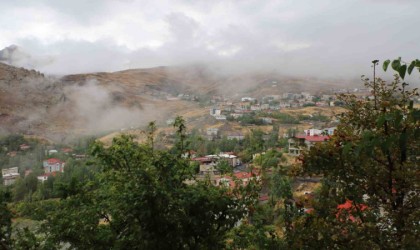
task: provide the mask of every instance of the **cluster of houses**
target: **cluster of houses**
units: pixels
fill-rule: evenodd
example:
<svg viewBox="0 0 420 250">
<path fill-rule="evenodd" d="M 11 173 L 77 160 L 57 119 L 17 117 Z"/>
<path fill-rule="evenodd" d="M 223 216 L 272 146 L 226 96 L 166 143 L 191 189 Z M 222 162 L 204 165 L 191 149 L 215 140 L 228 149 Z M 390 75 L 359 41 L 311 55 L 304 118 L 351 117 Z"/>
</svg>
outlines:
<svg viewBox="0 0 420 250">
<path fill-rule="evenodd" d="M 57 158 L 50 158 L 43 161 L 43 174 L 37 177 L 38 180 L 43 182 L 48 179 L 48 177 L 57 175 L 57 173 L 63 173 L 64 171 L 65 162 Z M 19 171 L 19 167 L 13 167 L 9 168 L 2 169 L 2 178 L 4 186 L 9 186 L 15 183 L 18 178 L 29 175 L 33 171 L 30 169 L 21 174 Z M 70 155 L 76 159 L 82 159 L 87 156 L 79 154 L 74 154 L 72 148 L 64 148 L 59 151 L 65 154 Z M 45 150 L 45 155 L 50 156 L 59 152 L 57 150 L 51 147 L 50 147 Z M 32 146 L 26 144 L 22 144 L 18 147 L 20 151 L 25 151 L 29 150 Z M 17 155 L 17 151 L 10 151 L 7 155 L 11 157 L 15 157 Z"/>
<path fill-rule="evenodd" d="M 199 174 L 201 175 L 212 174 L 217 174 L 219 173 L 217 169 L 216 168 L 217 164 L 222 160 L 226 161 L 232 168 L 240 165 L 241 163 L 240 159 L 232 152 L 221 152 L 221 153 L 214 155 L 207 155 L 203 157 L 195 157 L 195 155 L 191 155 L 191 161 L 198 162 L 200 165 L 200 170 Z"/>
<path fill-rule="evenodd" d="M 336 129 L 336 127 L 330 127 L 332 128 L 316 129 L 310 129 L 304 130 L 304 134 L 296 135 L 288 139 L 288 151 L 289 155 L 293 155 L 295 156 L 300 155 L 302 150 L 308 150 L 313 146 L 318 143 L 322 143 L 329 140 L 330 138 L 334 133 Z"/>
<path fill-rule="evenodd" d="M 19 150 L 22 151 L 26 151 L 32 148 L 31 147 L 31 146 L 27 144 L 22 144 L 20 145 L 19 146 Z M 17 155 L 18 153 L 18 151 L 9 151 L 7 154 L 8 156 L 13 157 Z"/>
<path fill-rule="evenodd" d="M 226 113 L 236 119 L 243 115 L 245 113 L 254 111 L 275 110 L 304 107 L 305 106 L 320 106 L 318 107 L 335 106 L 337 103 L 337 99 L 336 94 L 343 93 L 355 93 L 359 98 L 364 99 L 368 98 L 372 95 L 369 90 L 365 88 L 356 88 L 354 89 L 342 88 L 340 89 L 332 89 L 325 94 L 319 94 L 315 95 L 305 91 L 298 93 L 287 92 L 282 94 L 274 95 L 267 95 L 259 99 L 252 97 L 242 97 L 236 101 L 232 101 L 219 96 L 213 96 L 211 100 L 213 106 L 210 110 L 210 114 L 218 120 L 226 120 L 227 118 Z"/>
<path fill-rule="evenodd" d="M 207 128 L 206 133 L 206 138 L 209 140 L 213 140 L 217 139 L 221 137 L 221 132 L 219 128 L 215 127 L 210 127 L 212 128 Z M 234 130 L 236 131 L 225 131 L 224 134 L 228 140 L 233 140 L 235 139 L 239 141 L 244 139 L 245 137 L 245 135 L 240 131 Z"/>
<path fill-rule="evenodd" d="M 223 175 L 216 166 L 223 160 L 233 169 L 237 166 L 241 165 L 241 162 L 237 155 L 232 152 L 225 152 L 214 155 L 207 155 L 203 157 L 195 157 L 195 155 L 190 156 L 191 161 L 199 163 L 199 172 L 196 179 L 204 179 L 209 178 L 213 185 L 218 186 L 224 186 L 232 188 L 236 186 L 237 181 L 243 185 L 248 185 L 249 181 L 255 178 L 259 178 L 259 174 L 257 172 L 233 171 L 234 173 L 231 175 Z"/>
<path fill-rule="evenodd" d="M 268 95 L 263 97 L 259 100 L 252 97 L 242 97 L 240 101 L 232 102 L 219 97 L 213 97 L 212 101 L 215 105 L 210 108 L 210 115 L 219 120 L 226 120 L 227 118 L 226 113 L 236 119 L 242 116 L 243 114 L 255 111 L 260 111 L 277 110 L 289 108 L 295 108 L 302 107 L 306 105 L 321 106 L 334 106 L 336 99 L 335 95 L 329 95 L 325 94 L 321 95 L 313 95 L 308 92 L 303 92 L 299 93 L 285 93 L 281 95 Z"/>
<path fill-rule="evenodd" d="M 63 173 L 64 171 L 65 162 L 62 161 L 56 158 L 49 158 L 51 159 L 44 160 L 43 163 L 43 167 L 44 173 L 36 178 L 42 182 L 46 181 L 50 176 L 56 176 L 58 172 L 59 173 Z M 19 172 L 19 168 L 17 167 L 11 167 L 13 168 L 2 169 L 2 175 L 3 185 L 5 186 L 9 186 L 15 183 L 17 179 L 21 177 L 21 175 Z M 31 171 L 33 170 L 29 170 L 25 171 L 24 176 L 26 176 L 33 172 Z"/>
<path fill-rule="evenodd" d="M 314 96 L 307 92 L 303 92 L 298 94 L 294 93 L 285 93 L 282 95 L 271 95 L 265 96 L 259 100 L 252 97 L 243 97 L 238 101 L 233 102 L 222 98 L 217 98 L 213 100 L 214 105 L 210 109 L 210 115 L 217 120 L 226 120 L 230 117 L 237 119 L 248 113 L 255 112 L 264 111 L 268 112 L 282 109 L 302 107 L 306 105 L 319 106 L 335 106 L 335 96 L 331 95 L 326 95 Z M 267 117 L 261 117 L 263 124 L 271 124 L 274 119 Z"/>
</svg>

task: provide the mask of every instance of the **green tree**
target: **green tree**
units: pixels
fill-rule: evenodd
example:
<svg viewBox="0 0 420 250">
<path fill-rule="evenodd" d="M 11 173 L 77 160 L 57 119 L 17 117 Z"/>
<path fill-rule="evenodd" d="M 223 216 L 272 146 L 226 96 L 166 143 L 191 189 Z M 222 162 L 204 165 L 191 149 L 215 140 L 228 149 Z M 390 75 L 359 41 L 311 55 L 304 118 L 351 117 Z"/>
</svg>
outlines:
<svg viewBox="0 0 420 250">
<path fill-rule="evenodd" d="M 23 135 L 16 134 L 12 134 L 10 135 L 9 135 L 0 139 L 0 146 L 5 147 L 9 150 L 7 151 L 18 151 L 20 147 L 21 144 L 26 143 L 26 141 L 23 136 Z"/>
<path fill-rule="evenodd" d="M 252 223 L 245 222 L 239 226 L 234 228 L 229 234 L 229 239 L 226 245 L 226 249 L 247 249 L 270 250 L 287 249 L 287 245 L 284 243 L 283 239 L 278 236 L 275 226 L 271 225 L 265 225 L 260 221 L 254 221 L 253 225 Z"/>
<path fill-rule="evenodd" d="M 46 249 L 50 249 L 52 250 L 56 248 L 42 248 L 44 247 L 41 243 L 42 240 L 38 238 L 35 234 L 25 227 L 26 228 L 16 230 L 16 236 L 17 240 L 14 242 L 13 249 L 20 250 L 33 250 Z"/>
<path fill-rule="evenodd" d="M 177 140 L 176 141 L 174 149 L 177 153 L 177 154 L 181 155 L 186 152 L 185 151 L 185 150 L 188 145 L 186 145 L 186 137 L 187 139 L 186 130 L 186 126 L 184 118 L 181 116 L 177 116 L 173 125 L 176 129 Z"/>
<path fill-rule="evenodd" d="M 226 159 L 220 159 L 216 166 L 216 169 L 220 171 L 221 174 L 231 173 L 233 172 L 233 168 Z"/>
<path fill-rule="evenodd" d="M 338 98 L 344 102 L 347 110 L 341 117 L 341 122 L 336 133 L 329 142 L 313 148 L 302 156 L 304 173 L 323 175 L 323 185 L 313 214 L 296 220 L 294 234 L 289 235 L 293 240 L 293 248 L 310 248 L 397 249 L 416 249 L 420 244 L 418 236 L 420 230 L 418 222 L 420 218 L 418 197 L 420 137 L 420 110 L 413 107 L 412 99 L 418 95 L 416 88 L 408 91 L 407 84 L 403 80 L 406 72 L 410 73 L 414 67 L 420 67 L 418 59 L 408 67 L 399 59 L 392 62 L 393 69 L 398 72 L 390 85 L 376 77 L 373 82 L 366 78 L 364 80 L 367 87 L 373 90 L 373 100 L 362 100 L 353 95 L 342 95 Z M 347 201 L 349 207 L 343 211 L 336 206 Z M 384 65 L 385 70 L 389 62 Z M 319 233 L 313 235 L 314 230 Z"/>
<path fill-rule="evenodd" d="M 284 156 L 283 158 L 282 153 L 274 149 L 272 149 L 256 157 L 253 162 L 257 165 L 263 168 L 263 170 L 269 169 L 270 168 L 274 168 L 278 167 L 279 163 L 283 161 L 284 161 Z"/>
<path fill-rule="evenodd" d="M 279 138 L 279 127 L 278 125 L 274 125 L 272 131 L 270 132 L 268 140 L 265 143 L 265 147 L 268 148 L 274 148 L 278 146 Z"/>
<path fill-rule="evenodd" d="M 244 220 L 240 226 L 236 227 L 229 232 L 229 239 L 226 246 L 227 249 L 259 249 L 263 250 L 268 249 L 287 249 L 287 246 L 284 237 L 280 237 L 278 223 L 280 214 L 286 217 L 286 215 L 291 215 L 286 213 L 277 206 L 275 202 L 267 202 L 269 203 L 257 205 L 250 215 L 248 220 Z M 291 188 L 289 182 L 289 186 L 285 185 L 281 186 L 286 193 L 282 193 L 281 198 L 289 198 L 289 192 L 291 196 Z M 280 183 L 272 181 L 272 188 Z M 292 217 L 287 218 L 291 221 Z"/>
<path fill-rule="evenodd" d="M 4 249 L 5 250 L 10 249 L 11 243 L 12 222 L 11 221 L 12 215 L 10 211 L 7 206 L 7 201 L 10 200 L 10 194 L 0 189 L 0 249 Z"/>
<path fill-rule="evenodd" d="M 244 139 L 244 146 L 246 150 L 250 152 L 251 156 L 253 154 L 262 152 L 264 149 L 264 141 L 263 137 L 264 133 L 262 130 L 258 129 L 253 129 L 250 134 L 247 134 Z"/>
<path fill-rule="evenodd" d="M 29 200 L 33 199 L 32 198 L 32 194 L 37 190 L 38 182 L 38 180 L 35 174 L 32 173 L 30 174 L 24 178 L 18 178 L 13 187 L 13 197 L 15 201 L 19 201 L 24 199 L 25 197 Z"/>
<path fill-rule="evenodd" d="M 291 183 L 289 177 L 280 169 L 276 169 L 274 173 L 271 178 L 271 194 L 273 205 L 280 203 L 281 205 L 279 208 L 279 214 L 283 217 L 279 219 L 281 219 L 283 227 L 287 236 L 293 228 L 293 221 L 299 213 L 293 198 Z"/>
<path fill-rule="evenodd" d="M 227 231 L 246 215 L 255 202 L 258 194 L 252 182 L 245 187 L 239 185 L 233 190 L 223 187 L 216 187 L 206 181 L 194 181 L 194 169 L 188 161 L 167 151 L 154 150 L 152 155 L 151 144 L 137 144 L 130 135 L 115 138 L 111 147 L 105 147 L 97 142 L 91 152 L 96 158 L 101 170 L 95 179 L 84 185 L 83 190 L 60 201 L 59 206 L 47 216 L 43 232 L 47 237 L 46 241 L 57 244 L 65 243 L 76 249 L 220 249 L 225 243 Z M 180 120 L 178 131 L 179 135 L 184 135 L 185 127 Z M 176 152 L 182 152 L 185 146 L 181 141 L 176 146 Z"/>
</svg>

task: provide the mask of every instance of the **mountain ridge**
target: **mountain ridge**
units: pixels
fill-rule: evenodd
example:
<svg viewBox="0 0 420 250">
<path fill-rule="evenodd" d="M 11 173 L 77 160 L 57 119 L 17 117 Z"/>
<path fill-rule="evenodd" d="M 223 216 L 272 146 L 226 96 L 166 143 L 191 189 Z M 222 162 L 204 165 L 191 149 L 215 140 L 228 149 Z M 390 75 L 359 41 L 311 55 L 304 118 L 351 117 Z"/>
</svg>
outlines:
<svg viewBox="0 0 420 250">
<path fill-rule="evenodd" d="M 242 74 L 219 74 L 204 66 L 179 66 L 169 67 L 165 66 L 143 69 L 131 69 L 113 72 L 99 72 L 84 74 L 75 74 L 58 77 L 45 75 L 35 70 L 30 70 L 0 63 L 0 122 L 1 128 L 0 133 L 8 133 L 15 132 L 40 135 L 48 135 L 54 138 L 63 138 L 70 135 L 112 130 L 128 127 L 145 125 L 149 121 L 154 120 L 163 121 L 169 116 L 186 110 L 199 108 L 201 101 L 216 95 L 233 98 L 238 98 L 242 96 L 251 96 L 259 98 L 265 95 L 280 94 L 286 92 L 321 92 L 337 86 L 333 81 L 329 82 L 317 79 L 304 79 L 285 77 L 275 73 L 256 73 L 250 72 Z M 181 100 L 178 96 L 189 96 L 188 100 Z"/>
</svg>

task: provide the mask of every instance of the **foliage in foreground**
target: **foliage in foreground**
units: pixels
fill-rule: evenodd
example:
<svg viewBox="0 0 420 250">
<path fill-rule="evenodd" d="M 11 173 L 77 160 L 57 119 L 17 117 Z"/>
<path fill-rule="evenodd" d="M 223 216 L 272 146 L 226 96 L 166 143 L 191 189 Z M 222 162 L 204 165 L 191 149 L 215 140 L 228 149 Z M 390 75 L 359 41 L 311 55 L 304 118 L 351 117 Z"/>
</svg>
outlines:
<svg viewBox="0 0 420 250">
<path fill-rule="evenodd" d="M 151 147 L 152 143 L 138 144 L 129 135 L 114 139 L 113 145 L 107 148 L 97 143 L 91 153 L 97 157 L 101 170 L 96 179 L 84 187 L 83 191 L 60 201 L 57 207 L 45 217 L 46 221 L 43 225 L 42 230 L 49 245 L 59 246 L 65 243 L 75 249 L 188 249 L 220 249 L 225 243 L 227 232 L 248 213 L 248 209 L 254 205 L 257 197 L 255 182 L 245 187 L 238 186 L 235 190 L 214 186 L 208 182 L 194 182 L 194 173 L 189 163 L 181 158 L 166 151 L 156 151 Z"/>
<path fill-rule="evenodd" d="M 365 85 L 373 90 L 373 99 L 361 100 L 352 95 L 344 95 L 340 97 L 349 110 L 341 116 L 341 124 L 333 138 L 329 142 L 313 148 L 302 157 L 304 173 L 323 175 L 323 183 L 321 192 L 312 215 L 302 217 L 295 221 L 295 228 L 289 232 L 288 240 L 292 248 L 323 249 L 329 248 L 342 249 L 416 249 L 420 244 L 418 236 L 420 232 L 420 219 L 418 194 L 419 190 L 420 110 L 413 107 L 412 99 L 418 96 L 417 90 L 407 90 L 407 84 L 400 79 L 404 77 L 398 68 L 394 68 L 399 73 L 390 85 L 379 79 L 372 82 L 365 78 Z M 349 208 L 339 210 L 337 206 L 346 202 Z"/>
</svg>

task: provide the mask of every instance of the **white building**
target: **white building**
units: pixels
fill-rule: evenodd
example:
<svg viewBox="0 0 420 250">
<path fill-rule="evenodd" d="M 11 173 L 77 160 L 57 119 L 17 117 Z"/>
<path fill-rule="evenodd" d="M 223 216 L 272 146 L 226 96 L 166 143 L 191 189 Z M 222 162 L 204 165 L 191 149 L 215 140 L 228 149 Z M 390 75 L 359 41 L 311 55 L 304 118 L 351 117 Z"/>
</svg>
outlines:
<svg viewBox="0 0 420 250">
<path fill-rule="evenodd" d="M 52 149 L 48 151 L 48 155 L 50 155 L 58 153 L 59 152 L 55 149 Z"/>
<path fill-rule="evenodd" d="M 18 167 L 12 167 L 14 168 L 2 169 L 2 174 L 3 182 L 4 186 L 8 186 L 13 184 L 20 175 L 18 172 Z"/>
<path fill-rule="evenodd" d="M 228 118 L 224 115 L 215 115 L 214 118 L 215 116 L 216 120 L 225 120 Z"/>
<path fill-rule="evenodd" d="M 321 135 L 323 132 L 323 130 L 315 129 L 306 129 L 308 130 L 304 130 L 305 135 L 310 136 Z"/>
<path fill-rule="evenodd" d="M 256 100 L 256 98 L 248 97 L 242 97 L 241 100 L 242 102 L 246 102 L 247 101 L 252 102 Z"/>
<path fill-rule="evenodd" d="M 337 128 L 338 127 L 332 127 L 328 128 L 324 128 L 324 130 L 323 128 L 324 134 L 329 135 L 334 135 L 334 133 Z"/>
<path fill-rule="evenodd" d="M 215 116 L 220 116 L 221 114 L 221 109 L 217 108 L 211 108 L 210 111 L 210 115 Z"/>
</svg>

